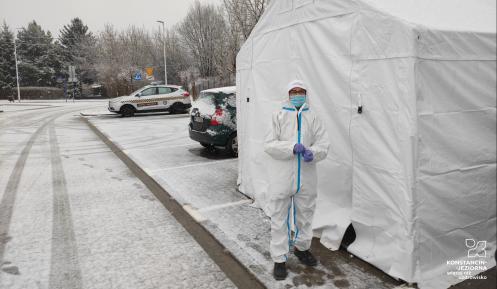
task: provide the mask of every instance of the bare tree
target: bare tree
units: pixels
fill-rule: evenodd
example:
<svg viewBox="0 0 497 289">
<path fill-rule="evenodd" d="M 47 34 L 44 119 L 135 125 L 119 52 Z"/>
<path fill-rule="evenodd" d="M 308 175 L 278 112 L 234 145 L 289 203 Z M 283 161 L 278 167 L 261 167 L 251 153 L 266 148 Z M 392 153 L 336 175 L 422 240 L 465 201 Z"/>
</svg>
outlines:
<svg viewBox="0 0 497 289">
<path fill-rule="evenodd" d="M 184 84 L 185 80 L 182 76 L 184 72 L 189 70 L 192 62 L 193 62 L 191 55 L 188 53 L 188 49 L 182 45 L 181 38 L 177 30 L 177 26 L 165 31 L 167 32 L 165 37 L 167 60 L 167 67 L 168 81 L 171 83 L 180 84 Z M 153 46 L 155 50 L 151 56 L 153 57 L 155 63 L 159 63 L 159 75 L 164 75 L 163 50 L 163 34 L 158 30 L 153 33 Z"/>
<path fill-rule="evenodd" d="M 107 25 L 97 38 L 98 48 L 97 59 L 96 63 L 99 81 L 104 84 L 109 95 L 113 96 L 125 94 L 147 83 L 145 80 L 139 81 L 133 79 L 136 72 L 142 72 L 147 67 L 152 67 L 156 69 L 155 75 L 162 78 L 164 70 L 163 57 L 163 44 L 162 33 L 156 31 L 151 34 L 142 28 L 131 26 L 124 30 L 118 32 L 112 25 Z M 183 70 L 187 70 L 190 62 L 185 49 L 181 47 L 177 33 L 169 30 L 166 34 L 166 49 L 168 57 L 168 78 L 171 82 L 180 84 L 180 75 Z"/>
<path fill-rule="evenodd" d="M 166 44 L 168 80 L 173 83 L 184 85 L 187 81 L 192 81 L 199 77 L 204 78 L 229 79 L 236 73 L 236 55 L 264 11 L 269 0 L 224 0 L 224 5 L 204 4 L 197 0 L 192 5 L 183 21 L 178 25 L 166 31 Z M 97 38 L 98 51 L 96 65 L 99 81 L 105 85 L 109 94 L 113 96 L 126 93 L 144 83 L 133 79 L 134 74 L 138 71 L 143 71 L 145 67 L 154 67 L 156 71 L 155 75 L 161 78 L 164 72 L 164 67 L 162 51 L 163 43 L 163 35 L 157 30 L 150 32 L 135 26 L 131 26 L 124 30 L 118 31 L 108 24 Z"/>
<path fill-rule="evenodd" d="M 226 74 L 233 75 L 236 73 L 236 56 L 241 46 L 249 36 L 254 27 L 264 12 L 268 2 L 268 0 L 223 0 L 224 13 L 227 24 L 227 29 L 226 42 L 222 50 L 220 61 L 223 68 L 219 73 L 222 78 L 226 76 Z"/>
<path fill-rule="evenodd" d="M 97 67 L 99 81 L 105 85 L 108 96 L 117 96 L 126 92 L 122 87 L 126 82 L 126 80 L 119 76 L 122 75 L 122 64 L 123 60 L 120 52 L 121 46 L 119 39 L 118 31 L 111 25 L 106 25 L 103 31 L 99 34 L 97 47 L 98 53 L 98 60 L 96 65 Z"/>
<path fill-rule="evenodd" d="M 221 53 L 226 42 L 226 36 L 227 26 L 224 18 L 218 7 L 211 4 L 202 4 L 197 0 L 193 4 L 190 8 L 187 15 L 179 27 L 178 30 L 186 47 L 188 48 L 192 55 L 196 65 L 199 70 L 200 76 L 204 77 L 215 76 L 218 70 L 218 66 L 216 53 Z"/>
<path fill-rule="evenodd" d="M 230 24 L 233 28 L 232 29 L 237 32 L 240 33 L 244 41 L 248 38 L 253 28 L 259 20 L 264 12 L 269 0 L 224 0 L 224 6 L 227 12 Z"/>
</svg>

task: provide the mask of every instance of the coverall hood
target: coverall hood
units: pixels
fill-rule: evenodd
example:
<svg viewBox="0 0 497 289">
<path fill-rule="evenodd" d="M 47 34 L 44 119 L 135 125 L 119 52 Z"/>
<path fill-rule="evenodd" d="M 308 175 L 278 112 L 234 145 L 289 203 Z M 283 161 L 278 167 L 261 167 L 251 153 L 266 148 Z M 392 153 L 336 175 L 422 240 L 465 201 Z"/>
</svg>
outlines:
<svg viewBox="0 0 497 289">
<path fill-rule="evenodd" d="M 293 80 L 288 84 L 288 88 L 287 91 L 289 92 L 291 89 L 296 88 L 301 88 L 307 91 L 307 88 L 305 84 L 302 80 Z"/>
</svg>

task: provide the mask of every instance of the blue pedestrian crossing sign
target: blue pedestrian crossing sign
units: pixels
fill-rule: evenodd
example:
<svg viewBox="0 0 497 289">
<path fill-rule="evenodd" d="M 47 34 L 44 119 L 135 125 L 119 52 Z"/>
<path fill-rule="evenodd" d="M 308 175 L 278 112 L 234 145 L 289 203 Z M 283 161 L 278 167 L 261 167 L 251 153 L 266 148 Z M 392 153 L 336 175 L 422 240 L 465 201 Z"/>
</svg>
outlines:
<svg viewBox="0 0 497 289">
<path fill-rule="evenodd" d="M 142 80 L 142 77 L 140 72 L 136 72 L 134 76 L 134 80 Z"/>
</svg>

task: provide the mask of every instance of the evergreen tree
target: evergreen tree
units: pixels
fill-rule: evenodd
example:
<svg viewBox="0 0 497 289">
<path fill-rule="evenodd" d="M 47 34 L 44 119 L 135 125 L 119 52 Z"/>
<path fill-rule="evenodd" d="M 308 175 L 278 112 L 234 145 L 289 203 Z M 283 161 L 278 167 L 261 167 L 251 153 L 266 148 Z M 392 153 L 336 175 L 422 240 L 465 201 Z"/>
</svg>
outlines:
<svg viewBox="0 0 497 289">
<path fill-rule="evenodd" d="M 45 32 L 34 20 L 25 28 L 18 32 L 17 50 L 18 52 L 18 62 L 20 81 L 23 86 L 54 86 L 56 74 L 60 72 L 61 66 L 61 58 L 53 42 L 52 34 L 49 31 Z"/>
<path fill-rule="evenodd" d="M 66 25 L 61 29 L 59 41 L 63 54 L 66 66 L 71 65 L 76 66 L 76 72 L 79 80 L 86 83 L 90 83 L 96 81 L 96 73 L 94 66 L 96 39 L 80 18 L 74 18 L 69 25 Z"/>
<path fill-rule="evenodd" d="M 14 38 L 13 34 L 9 29 L 5 21 L 0 31 L 0 89 L 3 94 L 10 95 L 12 88 L 16 86 L 15 60 L 14 55 Z"/>
</svg>

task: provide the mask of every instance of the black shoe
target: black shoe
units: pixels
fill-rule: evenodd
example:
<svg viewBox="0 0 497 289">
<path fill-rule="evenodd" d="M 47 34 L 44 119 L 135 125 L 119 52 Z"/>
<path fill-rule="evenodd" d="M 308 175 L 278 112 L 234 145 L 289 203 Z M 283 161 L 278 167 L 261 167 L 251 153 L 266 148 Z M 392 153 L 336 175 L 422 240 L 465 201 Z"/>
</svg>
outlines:
<svg viewBox="0 0 497 289">
<path fill-rule="evenodd" d="M 276 280 L 283 280 L 287 277 L 287 273 L 286 264 L 285 262 L 280 263 L 276 263 L 275 261 L 274 266 L 273 275 Z"/>
<path fill-rule="evenodd" d="M 300 260 L 300 262 L 308 266 L 315 266 L 317 265 L 317 261 L 314 256 L 313 256 L 309 250 L 304 251 L 300 251 L 296 248 L 294 248 L 294 253 L 296 257 Z"/>
</svg>

